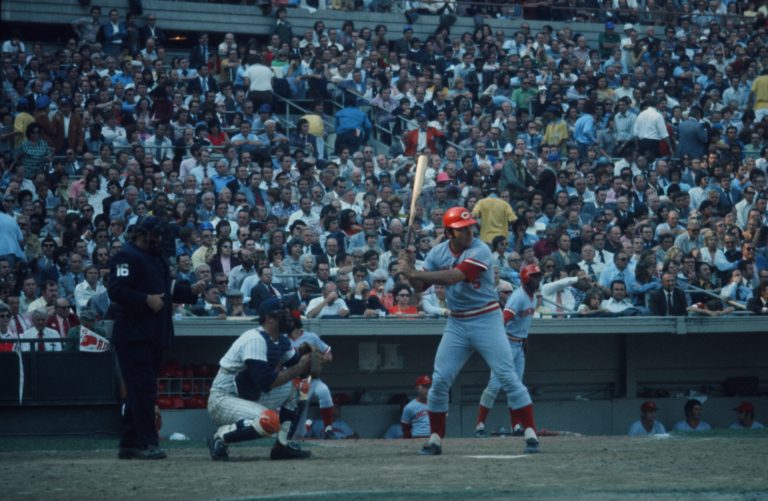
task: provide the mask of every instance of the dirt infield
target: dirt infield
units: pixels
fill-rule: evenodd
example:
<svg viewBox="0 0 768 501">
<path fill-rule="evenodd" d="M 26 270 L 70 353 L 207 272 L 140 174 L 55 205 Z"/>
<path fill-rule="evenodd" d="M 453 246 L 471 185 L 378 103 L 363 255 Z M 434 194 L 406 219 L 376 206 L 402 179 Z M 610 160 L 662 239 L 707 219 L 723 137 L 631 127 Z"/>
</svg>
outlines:
<svg viewBox="0 0 768 501">
<path fill-rule="evenodd" d="M 442 457 L 419 457 L 420 440 L 396 440 L 316 441 L 305 444 L 314 453 L 310 461 L 278 462 L 268 460 L 270 442 L 262 441 L 250 446 L 232 447 L 229 463 L 213 463 L 201 442 L 166 443 L 170 459 L 155 462 L 117 461 L 112 439 L 0 439 L 0 481 L 3 486 L 3 499 L 123 499 L 127 498 L 203 500 L 208 499 L 421 499 L 517 499 L 521 498 L 598 499 L 768 499 L 768 433 L 725 433 L 673 436 L 667 438 L 633 439 L 625 437 L 547 437 L 542 440 L 543 454 L 522 456 L 523 443 L 521 438 L 447 439 Z"/>
</svg>

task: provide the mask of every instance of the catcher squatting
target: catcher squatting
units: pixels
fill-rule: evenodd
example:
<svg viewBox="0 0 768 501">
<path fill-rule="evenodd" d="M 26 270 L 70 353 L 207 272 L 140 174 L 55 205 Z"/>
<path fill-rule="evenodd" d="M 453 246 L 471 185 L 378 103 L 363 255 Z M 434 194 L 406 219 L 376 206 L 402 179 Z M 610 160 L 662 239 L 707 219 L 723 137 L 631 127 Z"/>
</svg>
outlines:
<svg viewBox="0 0 768 501">
<path fill-rule="evenodd" d="M 294 320 L 286 306 L 279 299 L 271 298 L 262 303 L 259 310 L 259 320 L 261 328 L 248 330 L 239 337 L 220 360 L 220 368 L 213 382 L 208 403 L 208 410 L 218 429 L 208 441 L 209 450 L 213 460 L 228 460 L 228 444 L 278 435 L 270 454 L 271 459 L 305 459 L 310 457 L 311 453 L 302 449 L 298 443 L 290 440 L 301 417 L 301 409 L 297 409 L 300 399 L 304 405 L 309 392 L 309 381 L 305 380 L 298 385 L 293 382 L 294 378 L 319 377 L 321 370 L 321 354 L 308 344 L 303 344 L 296 349 L 292 348 L 291 339 L 285 334 L 293 330 Z"/>
</svg>

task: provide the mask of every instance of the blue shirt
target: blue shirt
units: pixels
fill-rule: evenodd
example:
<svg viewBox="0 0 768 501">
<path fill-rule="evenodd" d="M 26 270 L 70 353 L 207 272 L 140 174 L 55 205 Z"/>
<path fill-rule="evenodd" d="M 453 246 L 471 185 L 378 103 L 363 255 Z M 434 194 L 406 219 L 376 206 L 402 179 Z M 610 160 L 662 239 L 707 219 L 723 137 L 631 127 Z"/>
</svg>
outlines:
<svg viewBox="0 0 768 501">
<path fill-rule="evenodd" d="M 594 119 L 590 114 L 584 114 L 576 120 L 573 136 L 576 142 L 589 145 L 595 144 L 597 143 Z"/>
<path fill-rule="evenodd" d="M 19 227 L 15 220 L 10 216 L 0 211 L 0 256 L 12 254 L 22 260 L 26 260 L 25 255 L 19 243 L 23 240 L 23 236 Z"/>
<path fill-rule="evenodd" d="M 336 113 L 335 118 L 335 130 L 337 134 L 341 134 L 352 131 L 356 129 L 360 129 L 366 133 L 371 130 L 372 126 L 368 116 L 357 108 L 348 107 L 343 109 Z"/>
</svg>

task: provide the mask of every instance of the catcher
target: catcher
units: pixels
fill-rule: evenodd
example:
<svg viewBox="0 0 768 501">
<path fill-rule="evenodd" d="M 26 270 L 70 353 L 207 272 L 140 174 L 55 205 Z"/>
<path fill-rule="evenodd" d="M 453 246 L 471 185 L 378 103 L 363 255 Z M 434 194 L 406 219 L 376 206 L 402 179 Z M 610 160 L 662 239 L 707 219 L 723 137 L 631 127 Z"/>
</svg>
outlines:
<svg viewBox="0 0 768 501">
<path fill-rule="evenodd" d="M 262 328 L 246 330 L 233 344 L 219 362 L 220 368 L 213 382 L 208 403 L 208 411 L 219 429 L 207 440 L 212 460 L 228 460 L 228 444 L 278 435 L 269 457 L 274 460 L 287 459 L 307 459 L 312 453 L 301 449 L 300 444 L 288 440 L 291 427 L 295 423 L 298 392 L 291 380 L 309 375 L 319 375 L 320 365 L 320 355 L 307 344 L 295 350 L 286 334 L 292 330 L 293 322 L 288 309 L 280 299 L 270 298 L 260 304 L 259 319 Z"/>
<path fill-rule="evenodd" d="M 306 421 L 308 410 L 307 406 L 310 400 L 317 398 L 319 405 L 319 410 L 323 425 L 323 438 L 328 439 L 337 438 L 333 432 L 334 406 L 332 397 L 328 386 L 318 376 L 319 366 L 309 378 L 297 382 L 300 389 L 300 400 L 296 411 L 297 417 L 297 425 L 294 433 L 288 435 L 290 439 L 302 439 L 306 434 L 306 427 L 300 425 Z M 329 363 L 332 359 L 331 347 L 316 334 L 304 330 L 300 311 L 294 309 L 291 313 L 293 321 L 293 329 L 289 335 L 293 348 L 297 350 L 305 350 L 302 346 L 310 346 L 320 359 L 322 364 Z M 302 391 L 305 387 L 308 391 Z"/>
</svg>

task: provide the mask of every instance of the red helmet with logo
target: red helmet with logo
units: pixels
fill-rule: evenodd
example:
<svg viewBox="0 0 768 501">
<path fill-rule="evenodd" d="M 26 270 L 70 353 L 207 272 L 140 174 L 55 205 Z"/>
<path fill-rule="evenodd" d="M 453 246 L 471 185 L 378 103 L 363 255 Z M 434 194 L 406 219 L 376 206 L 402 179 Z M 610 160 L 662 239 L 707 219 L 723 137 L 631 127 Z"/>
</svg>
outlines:
<svg viewBox="0 0 768 501">
<path fill-rule="evenodd" d="M 419 385 L 427 386 L 431 386 L 432 382 L 431 377 L 427 375 L 423 375 L 419 377 L 418 377 L 416 381 L 416 386 L 421 386 Z"/>
<path fill-rule="evenodd" d="M 477 224 L 476 220 L 472 216 L 469 210 L 460 206 L 448 208 L 443 217 L 443 228 L 461 228 L 472 225 Z"/>
<path fill-rule="evenodd" d="M 538 265 L 534 264 L 528 264 L 521 270 L 520 275 L 521 281 L 523 284 L 527 284 L 529 282 L 531 275 L 537 274 L 541 275 L 541 271 Z"/>
</svg>

